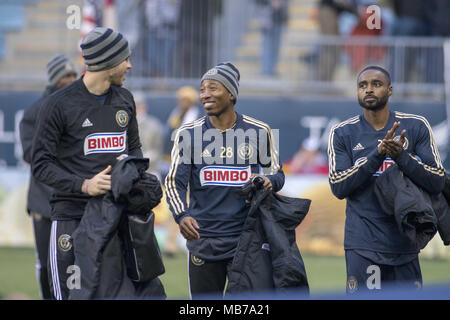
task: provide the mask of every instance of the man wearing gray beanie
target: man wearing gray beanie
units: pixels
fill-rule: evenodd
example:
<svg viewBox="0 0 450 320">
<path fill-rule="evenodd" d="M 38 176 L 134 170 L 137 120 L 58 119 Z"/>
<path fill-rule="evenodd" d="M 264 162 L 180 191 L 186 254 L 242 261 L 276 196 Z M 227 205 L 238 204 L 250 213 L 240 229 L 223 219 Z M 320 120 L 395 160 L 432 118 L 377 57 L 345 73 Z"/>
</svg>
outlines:
<svg viewBox="0 0 450 320">
<path fill-rule="evenodd" d="M 189 285 L 191 296 L 196 299 L 204 294 L 220 298 L 224 291 L 226 281 L 249 208 L 244 198 L 238 195 L 236 188 L 244 185 L 255 176 L 261 176 L 264 181 L 264 187 L 278 192 L 284 184 L 284 175 L 278 157 L 278 149 L 271 129 L 266 123 L 245 115 L 237 113 L 235 109 L 239 91 L 240 72 L 231 62 L 219 64 L 205 73 L 201 79 L 200 90 L 200 98 L 207 115 L 197 120 L 182 126 L 177 131 L 172 152 L 172 161 L 170 170 L 165 180 L 167 200 L 175 221 L 179 224 L 181 233 L 185 239 L 189 253 Z M 249 130 L 259 134 L 257 142 L 245 135 Z M 208 139 L 197 139 L 199 132 Z M 264 151 L 258 147 L 263 144 L 267 147 Z M 266 175 L 259 175 L 261 167 Z M 184 155 L 193 155 L 193 160 Z M 187 202 L 188 187 L 190 198 Z M 235 136 L 240 143 L 235 144 Z M 198 160 L 196 154 L 201 154 Z"/>
<path fill-rule="evenodd" d="M 71 85 L 54 93 L 43 104 L 32 155 L 32 173 L 37 180 L 56 189 L 52 199 L 52 225 L 49 250 L 51 291 L 56 300 L 68 299 L 81 292 L 80 287 L 67 285 L 72 274 L 66 270 L 75 263 L 73 234 L 77 229 L 84 214 L 85 207 L 91 198 L 105 195 L 111 188 L 111 168 L 123 154 L 142 158 L 135 104 L 132 94 L 122 86 L 127 72 L 132 67 L 129 59 L 130 51 L 127 40 L 119 33 L 108 28 L 97 27 L 88 33 L 81 43 L 82 55 L 86 65 L 86 73 Z M 164 289 L 157 277 L 147 283 L 139 283 L 141 291 L 128 293 L 128 298 L 132 298 L 135 294 L 165 296 Z M 92 297 L 103 298 L 102 293 L 92 292 Z M 89 256 L 89 248 L 83 248 L 83 255 Z M 109 270 L 115 270 L 122 267 L 114 265 Z M 81 284 L 85 281 L 81 269 Z M 131 279 L 123 278 L 124 284 Z M 107 260 L 102 260 L 103 264 L 108 264 Z"/>
<path fill-rule="evenodd" d="M 47 72 L 49 85 L 58 88 L 62 88 L 76 80 L 77 73 L 73 65 L 66 56 L 62 54 L 59 54 L 51 58 L 47 65 Z"/>
<path fill-rule="evenodd" d="M 40 295 L 42 299 L 51 299 L 48 277 L 48 250 L 50 238 L 51 220 L 51 212 L 50 201 L 53 190 L 46 185 L 39 182 L 31 175 L 30 178 L 27 201 L 27 210 L 32 220 L 35 240 L 36 256 L 37 260 L 36 267 L 36 273 L 40 291 Z M 73 65 L 66 56 L 62 54 L 58 54 L 51 58 L 47 65 L 48 85 L 40 98 L 25 110 L 23 117 L 20 123 L 20 135 L 23 152 L 23 158 L 25 162 L 31 163 L 31 151 L 33 146 L 32 142 L 35 135 L 38 117 L 43 101 L 50 95 L 59 89 L 71 84 L 76 80 L 77 74 Z"/>
<path fill-rule="evenodd" d="M 86 35 L 81 44 L 82 54 L 86 67 L 86 73 L 83 80 L 89 92 L 95 95 L 102 95 L 108 92 L 110 85 L 122 86 L 125 79 L 125 75 L 132 66 L 129 60 L 131 53 L 127 40 L 120 33 L 116 32 L 111 29 L 102 27 L 97 27 Z"/>
</svg>

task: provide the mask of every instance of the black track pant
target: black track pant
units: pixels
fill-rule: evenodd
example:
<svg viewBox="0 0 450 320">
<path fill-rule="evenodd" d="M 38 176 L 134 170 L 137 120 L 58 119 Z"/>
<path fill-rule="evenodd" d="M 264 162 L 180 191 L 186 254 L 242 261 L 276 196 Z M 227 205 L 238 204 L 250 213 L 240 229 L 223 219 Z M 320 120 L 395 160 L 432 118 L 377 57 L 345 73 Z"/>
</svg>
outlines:
<svg viewBox="0 0 450 320">
<path fill-rule="evenodd" d="M 211 298 L 216 299 L 222 299 L 229 270 L 231 266 L 232 259 L 217 261 L 207 261 L 200 259 L 188 252 L 189 262 L 188 261 L 189 278 L 189 285 L 191 297 L 193 299 Z"/>
<path fill-rule="evenodd" d="M 77 228 L 81 220 L 60 220 L 58 221 L 52 221 L 51 230 L 49 252 L 49 261 L 48 265 L 49 267 L 50 289 L 55 299 L 60 300 L 68 300 L 70 290 L 67 284 L 70 276 L 73 274 L 74 256 L 73 250 L 72 235 Z"/>
<path fill-rule="evenodd" d="M 417 289 L 422 287 L 422 278 L 420 266 L 418 258 L 404 264 L 396 266 L 386 265 L 376 263 L 358 254 L 352 250 L 346 250 L 345 256 L 346 260 L 347 278 L 347 285 L 346 290 L 347 294 L 352 294 L 360 292 L 370 292 L 375 293 L 379 292 L 386 287 L 395 286 L 401 286 L 405 288 Z"/>
<path fill-rule="evenodd" d="M 36 275 L 38 283 L 40 290 L 40 295 L 42 299 L 52 299 L 52 295 L 51 295 L 48 276 L 48 254 L 50 237 L 51 225 L 51 220 L 45 217 L 40 214 L 35 212 L 31 212 L 32 221 L 34 234 L 36 255 Z"/>
</svg>

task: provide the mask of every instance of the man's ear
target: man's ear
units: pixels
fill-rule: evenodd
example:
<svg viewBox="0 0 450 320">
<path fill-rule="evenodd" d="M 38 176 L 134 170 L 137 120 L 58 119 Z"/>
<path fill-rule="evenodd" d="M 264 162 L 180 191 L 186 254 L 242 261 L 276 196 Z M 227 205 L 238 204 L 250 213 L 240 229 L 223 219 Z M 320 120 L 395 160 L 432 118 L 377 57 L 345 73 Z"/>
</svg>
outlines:
<svg viewBox="0 0 450 320">
<path fill-rule="evenodd" d="M 235 97 L 230 93 L 229 94 L 230 101 L 234 104 L 232 105 L 235 105 L 236 101 Z"/>
<path fill-rule="evenodd" d="M 389 85 L 388 90 L 388 96 L 391 96 L 393 92 L 393 88 L 392 85 Z"/>
</svg>

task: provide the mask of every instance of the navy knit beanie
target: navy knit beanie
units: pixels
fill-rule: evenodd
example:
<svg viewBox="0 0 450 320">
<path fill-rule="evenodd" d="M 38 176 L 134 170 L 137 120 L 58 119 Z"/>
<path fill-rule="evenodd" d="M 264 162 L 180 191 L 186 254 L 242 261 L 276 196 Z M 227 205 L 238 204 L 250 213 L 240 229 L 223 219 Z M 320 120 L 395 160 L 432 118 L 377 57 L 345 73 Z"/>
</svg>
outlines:
<svg viewBox="0 0 450 320">
<path fill-rule="evenodd" d="M 225 63 L 220 63 L 216 66 L 206 72 L 201 79 L 201 82 L 206 79 L 219 81 L 235 98 L 237 102 L 240 74 L 238 70 L 232 63 L 228 62 L 223 62 Z"/>
</svg>

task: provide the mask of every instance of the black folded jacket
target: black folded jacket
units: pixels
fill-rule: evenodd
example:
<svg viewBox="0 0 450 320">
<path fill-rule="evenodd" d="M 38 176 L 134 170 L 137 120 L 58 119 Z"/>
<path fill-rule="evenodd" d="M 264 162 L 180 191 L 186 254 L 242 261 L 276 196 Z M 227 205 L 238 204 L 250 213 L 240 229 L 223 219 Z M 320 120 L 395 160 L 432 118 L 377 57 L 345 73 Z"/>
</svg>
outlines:
<svg viewBox="0 0 450 320">
<path fill-rule="evenodd" d="M 402 173 L 396 164 L 390 167 L 381 175 L 377 179 L 374 190 L 380 205 L 384 212 L 388 215 L 393 215 L 400 231 L 404 235 L 415 245 L 416 249 L 420 250 L 424 248 L 437 232 L 437 220 L 429 194 L 417 186 L 407 177 Z"/>
</svg>

